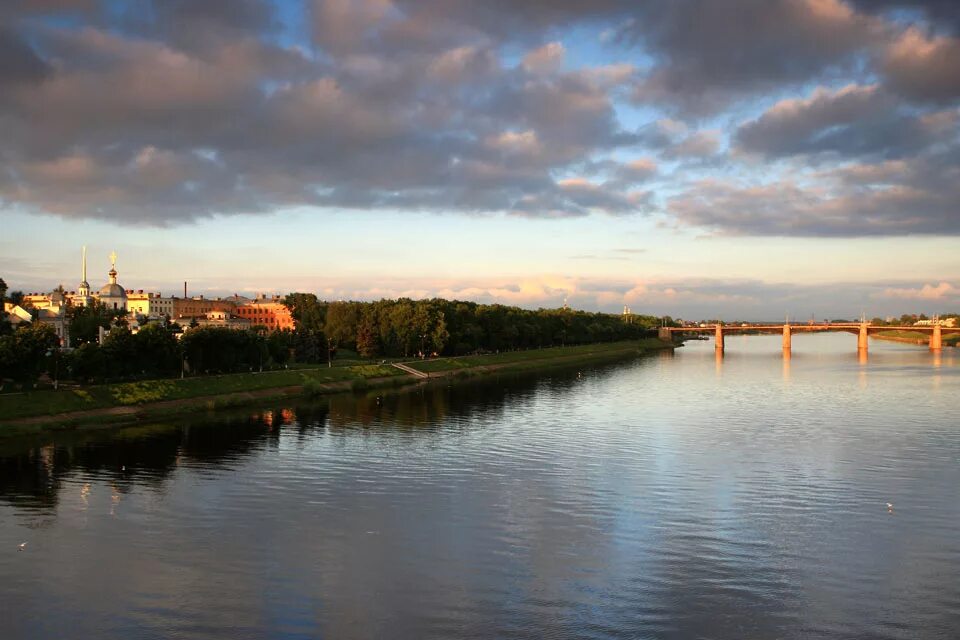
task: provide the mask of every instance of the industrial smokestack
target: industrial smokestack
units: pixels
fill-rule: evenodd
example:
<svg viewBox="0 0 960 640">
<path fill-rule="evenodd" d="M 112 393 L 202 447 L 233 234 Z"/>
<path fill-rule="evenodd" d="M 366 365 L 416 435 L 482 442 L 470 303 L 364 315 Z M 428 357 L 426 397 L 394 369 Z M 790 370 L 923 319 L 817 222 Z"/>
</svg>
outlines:
<svg viewBox="0 0 960 640">
<path fill-rule="evenodd" d="M 184 281 L 184 299 L 188 298 L 187 297 L 187 281 Z"/>
</svg>

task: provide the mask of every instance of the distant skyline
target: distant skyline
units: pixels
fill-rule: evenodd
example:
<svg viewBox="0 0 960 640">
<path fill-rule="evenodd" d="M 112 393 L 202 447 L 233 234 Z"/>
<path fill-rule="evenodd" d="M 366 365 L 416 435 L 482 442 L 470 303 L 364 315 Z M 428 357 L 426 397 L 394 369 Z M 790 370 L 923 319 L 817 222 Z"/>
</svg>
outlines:
<svg viewBox="0 0 960 640">
<path fill-rule="evenodd" d="M 110 251 L 117 251 L 120 284 L 178 295 L 186 279 L 193 294 L 220 295 L 309 291 L 332 300 L 438 296 L 532 307 L 569 305 L 583 309 L 734 319 L 875 316 L 960 311 L 960 4 L 940 1 L 743 0 L 739 2 L 579 0 L 317 0 L 237 0 L 179 1 L 22 0 L 0 6 L 0 274 L 12 289 L 42 290 L 79 284 L 81 245 L 87 245 L 91 286 L 105 283 Z"/>
</svg>

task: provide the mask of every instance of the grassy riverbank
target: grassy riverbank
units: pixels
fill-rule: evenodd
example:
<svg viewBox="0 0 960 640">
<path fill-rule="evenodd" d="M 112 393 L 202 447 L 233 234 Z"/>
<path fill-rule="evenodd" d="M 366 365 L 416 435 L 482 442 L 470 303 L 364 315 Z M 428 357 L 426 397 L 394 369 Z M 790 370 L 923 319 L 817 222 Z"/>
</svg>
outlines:
<svg viewBox="0 0 960 640">
<path fill-rule="evenodd" d="M 346 367 L 295 369 L 177 379 L 163 379 L 89 386 L 76 389 L 48 390 L 0 395 L 0 422 L 16 418 L 45 415 L 49 416 L 87 410 L 140 405 L 155 402 L 203 397 L 217 397 L 239 392 L 247 392 L 294 387 L 309 387 L 314 384 L 338 383 L 404 375 L 400 370 L 388 365 L 373 365 L 369 364 Z"/>
<path fill-rule="evenodd" d="M 871 336 L 883 340 L 914 344 L 928 344 L 930 339 L 930 334 L 923 332 L 917 332 L 906 330 L 893 330 L 876 333 Z M 957 346 L 960 342 L 960 334 L 944 334 L 942 337 L 942 342 L 944 346 Z"/>
<path fill-rule="evenodd" d="M 380 385 L 396 385 L 416 382 L 424 379 L 387 364 L 368 363 L 329 368 L 308 368 L 180 379 L 153 380 L 92 386 L 75 389 L 47 390 L 0 395 L 0 435 L 41 429 L 129 424 L 156 418 L 266 401 L 279 398 L 340 392 Z M 656 338 L 637 341 L 630 341 L 406 362 L 407 366 L 431 378 L 453 375 L 469 375 L 508 370 L 529 370 L 604 360 L 672 348 Z"/>
<path fill-rule="evenodd" d="M 649 338 L 636 341 L 632 341 L 564 347 L 560 347 L 469 356 L 442 358 L 404 363 L 412 368 L 430 375 L 444 374 L 452 372 L 476 370 L 514 370 L 537 369 L 550 364 L 562 364 L 606 359 L 612 356 L 624 355 L 632 353 L 659 350 L 669 346 L 656 338 Z"/>
</svg>

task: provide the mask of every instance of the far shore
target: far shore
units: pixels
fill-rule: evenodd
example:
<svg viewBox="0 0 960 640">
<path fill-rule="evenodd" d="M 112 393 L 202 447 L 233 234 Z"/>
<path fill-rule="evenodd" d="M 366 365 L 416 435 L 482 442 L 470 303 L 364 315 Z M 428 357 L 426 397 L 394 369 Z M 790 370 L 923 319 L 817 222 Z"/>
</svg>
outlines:
<svg viewBox="0 0 960 640">
<path fill-rule="evenodd" d="M 929 344 L 930 336 L 924 333 L 899 330 L 890 331 L 871 334 L 871 338 L 881 339 L 885 341 L 924 345 Z M 960 335 L 952 334 L 947 334 L 943 336 L 943 347 L 957 347 L 960 342 Z"/>
<path fill-rule="evenodd" d="M 397 364 L 363 364 L 330 368 L 315 367 L 176 379 L 161 379 L 90 386 L 56 391 L 42 390 L 12 394 L 0 394 L 0 437 L 29 434 L 41 431 L 116 427 L 200 412 L 210 412 L 225 408 L 261 404 L 278 400 L 363 390 L 377 387 L 411 385 L 437 378 L 462 378 L 504 371 L 528 371 L 615 359 L 672 349 L 675 345 L 653 338 L 638 340 L 496 353 L 480 355 L 405 361 Z"/>
</svg>

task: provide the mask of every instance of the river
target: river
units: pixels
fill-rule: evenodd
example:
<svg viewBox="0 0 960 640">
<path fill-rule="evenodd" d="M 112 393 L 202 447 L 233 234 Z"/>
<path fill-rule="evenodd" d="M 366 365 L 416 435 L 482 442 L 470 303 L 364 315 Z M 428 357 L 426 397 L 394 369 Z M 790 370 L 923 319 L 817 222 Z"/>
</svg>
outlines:
<svg viewBox="0 0 960 640">
<path fill-rule="evenodd" d="M 0 638 L 334 638 L 853 638 L 954 639 L 960 630 L 960 349 L 934 355 L 921 347 L 872 341 L 867 361 L 858 360 L 854 335 L 795 335 L 793 358 L 781 358 L 779 336 L 729 336 L 724 359 L 716 360 L 712 342 L 691 342 L 674 353 L 579 369 L 496 377 L 253 411 L 239 410 L 182 423 L 0 442 Z"/>
</svg>

